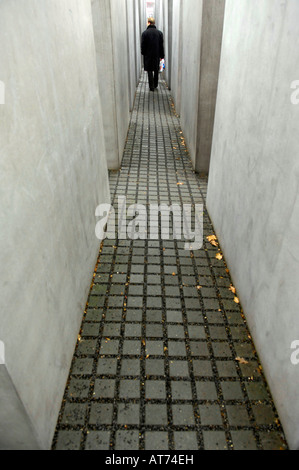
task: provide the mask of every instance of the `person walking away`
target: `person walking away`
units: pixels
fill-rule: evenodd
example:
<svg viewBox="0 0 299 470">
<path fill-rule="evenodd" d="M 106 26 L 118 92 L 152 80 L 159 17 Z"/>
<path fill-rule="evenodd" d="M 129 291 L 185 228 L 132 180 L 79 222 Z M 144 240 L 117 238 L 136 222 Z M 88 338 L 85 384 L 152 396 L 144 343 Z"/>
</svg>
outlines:
<svg viewBox="0 0 299 470">
<path fill-rule="evenodd" d="M 163 33 L 156 28 L 154 18 L 148 18 L 148 25 L 147 29 L 143 32 L 141 42 L 141 52 L 144 57 L 144 70 L 148 72 L 149 87 L 152 92 L 158 87 L 159 75 L 160 60 L 165 59 L 164 52 L 164 38 Z"/>
</svg>

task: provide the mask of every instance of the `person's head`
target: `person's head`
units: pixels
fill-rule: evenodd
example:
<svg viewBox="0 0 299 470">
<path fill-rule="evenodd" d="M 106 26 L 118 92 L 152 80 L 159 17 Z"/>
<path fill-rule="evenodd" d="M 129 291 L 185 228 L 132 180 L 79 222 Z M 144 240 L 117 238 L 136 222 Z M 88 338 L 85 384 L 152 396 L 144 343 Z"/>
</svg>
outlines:
<svg viewBox="0 0 299 470">
<path fill-rule="evenodd" d="M 149 17 L 151 18 L 148 18 L 148 25 L 155 25 L 155 19 L 153 17 Z"/>
</svg>

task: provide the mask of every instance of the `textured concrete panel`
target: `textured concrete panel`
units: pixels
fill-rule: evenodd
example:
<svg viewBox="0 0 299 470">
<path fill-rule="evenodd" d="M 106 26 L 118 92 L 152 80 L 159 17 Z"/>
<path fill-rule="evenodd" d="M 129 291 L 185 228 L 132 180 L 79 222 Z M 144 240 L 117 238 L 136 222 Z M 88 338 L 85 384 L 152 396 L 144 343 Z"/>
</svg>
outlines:
<svg viewBox="0 0 299 470">
<path fill-rule="evenodd" d="M 1 230 L 0 249 L 1 280 L 0 340 L 5 342 L 6 367 L 43 448 L 48 448 L 51 442 L 76 340 L 87 298 L 99 248 L 99 242 L 95 236 L 95 207 L 109 198 L 109 191 L 95 58 L 95 50 L 90 3 L 79 0 L 47 0 L 15 1 L 5 0 L 0 3 L 0 41 L 2 45 L 1 64 L 1 79 L 6 85 L 6 104 L 0 107 L 1 123 L 0 146 L 1 150 L 0 171 Z M 1 401 L 0 408 L 7 405 Z"/>
<path fill-rule="evenodd" d="M 182 126 L 194 168 L 195 168 L 197 139 L 198 117 L 199 84 L 200 82 L 200 62 L 201 44 L 202 22 L 202 16 L 203 0 L 192 0 L 187 2 L 183 2 L 183 9 L 181 12 L 181 20 L 183 24 L 182 35 L 182 60 L 181 64 L 182 70 L 182 86 L 181 108 L 180 113 Z"/>
<path fill-rule="evenodd" d="M 129 122 L 130 96 L 133 92 L 129 86 L 129 67 L 135 67 L 129 58 L 128 39 L 127 34 L 127 16 L 126 3 L 122 0 L 92 0 L 92 8 L 95 40 L 99 86 L 103 114 L 105 143 L 107 158 L 108 169 L 119 169 L 121 162 Z M 132 31 L 132 24 L 129 31 Z"/>
<path fill-rule="evenodd" d="M 0 364 L 0 402 L 2 406 L 0 406 L 0 450 L 39 450 L 40 446 L 35 436 L 33 427 L 29 420 L 28 416 L 10 378 L 5 366 Z"/>
<path fill-rule="evenodd" d="M 299 181 L 298 144 L 299 106 L 291 103 L 291 83 L 298 78 L 299 46 L 299 5 L 297 1 L 265 0 L 261 2 L 257 0 L 238 2 L 227 0 L 223 44 L 208 196 L 208 207 L 242 303 L 243 307 L 290 445 L 294 449 L 299 448 L 298 365 L 291 363 L 291 344 L 299 338 L 298 306 L 299 256 L 298 234 L 299 230 Z"/>
</svg>

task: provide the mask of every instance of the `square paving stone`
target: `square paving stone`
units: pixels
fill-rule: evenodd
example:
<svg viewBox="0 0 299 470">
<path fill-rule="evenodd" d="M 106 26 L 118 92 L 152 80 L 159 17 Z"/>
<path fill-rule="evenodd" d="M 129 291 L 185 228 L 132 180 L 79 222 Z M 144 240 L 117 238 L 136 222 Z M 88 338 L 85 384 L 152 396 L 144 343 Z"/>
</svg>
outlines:
<svg viewBox="0 0 299 470">
<path fill-rule="evenodd" d="M 146 343 L 146 355 L 153 356 L 160 356 L 164 354 L 164 345 L 162 341 L 153 341 L 147 340 Z"/>
<path fill-rule="evenodd" d="M 163 338 L 163 330 L 162 325 L 151 324 L 147 324 L 146 327 L 146 335 L 147 337 L 158 338 Z"/>
<path fill-rule="evenodd" d="M 132 376 L 132 377 L 141 375 L 140 374 L 140 360 L 138 359 L 123 359 L 121 365 L 121 375 L 124 376 Z"/>
<path fill-rule="evenodd" d="M 229 422 L 230 426 L 248 426 L 250 423 L 249 418 L 246 407 L 243 405 L 227 405 L 226 408 Z"/>
<path fill-rule="evenodd" d="M 114 398 L 115 390 L 115 380 L 109 379 L 97 379 L 95 382 L 94 391 L 94 395 L 93 393 L 94 398 Z"/>
<path fill-rule="evenodd" d="M 191 426 L 195 424 L 193 406 L 188 404 L 176 404 L 172 406 L 172 410 L 173 420 L 174 425 Z"/>
<path fill-rule="evenodd" d="M 109 324 L 106 323 L 103 330 L 103 336 L 108 338 L 113 337 L 118 337 L 120 336 L 121 326 L 119 323 L 115 323 Z"/>
<path fill-rule="evenodd" d="M 178 308 L 180 308 L 181 302 L 179 298 L 174 298 L 166 297 L 166 306 L 167 310 L 174 310 Z"/>
<path fill-rule="evenodd" d="M 214 382 L 206 382 L 198 381 L 196 382 L 196 386 L 197 396 L 198 400 L 211 401 L 215 401 L 218 399 L 216 387 Z"/>
<path fill-rule="evenodd" d="M 203 431 L 204 447 L 205 450 L 212 451 L 216 450 L 214 451 L 220 450 L 218 451 L 228 450 L 227 442 L 225 433 L 221 431 Z"/>
<path fill-rule="evenodd" d="M 139 399 L 140 397 L 140 381 L 138 380 L 121 380 L 120 383 L 120 390 L 119 394 L 120 398 L 127 399 Z"/>
<path fill-rule="evenodd" d="M 240 430 L 238 431 L 231 431 L 231 434 L 234 447 L 234 450 L 257 450 L 257 444 L 254 435 L 252 431 Z"/>
<path fill-rule="evenodd" d="M 82 375 L 88 375 L 92 374 L 93 364 L 93 359 L 89 358 L 75 358 L 74 363 L 72 367 L 72 372 L 73 374 Z"/>
<path fill-rule="evenodd" d="M 167 413 L 167 409 L 166 405 L 161 404 L 153 404 L 147 403 L 146 406 L 146 421 L 145 421 L 147 426 L 152 425 L 161 426 L 166 426 L 168 423 Z"/>
<path fill-rule="evenodd" d="M 253 412 L 257 423 L 259 425 L 270 425 L 274 424 L 276 418 L 270 405 L 260 404 L 256 404 L 258 405 L 252 405 Z"/>
<path fill-rule="evenodd" d="M 162 321 L 162 313 L 161 311 L 147 310 L 146 313 L 146 322 L 152 322 L 161 323 Z"/>
<path fill-rule="evenodd" d="M 120 309 L 116 310 L 110 309 L 109 311 L 108 309 L 105 315 L 105 320 L 108 322 L 113 322 L 120 323 L 122 319 L 122 310 Z"/>
<path fill-rule="evenodd" d="M 132 430 L 121 431 L 121 430 L 116 432 L 116 435 L 115 450 L 125 450 L 129 449 L 133 451 L 138 451 L 139 449 L 139 432 L 137 431 L 130 431 Z"/>
<path fill-rule="evenodd" d="M 207 404 L 205 405 L 199 405 L 199 409 L 201 425 L 223 425 L 222 420 L 221 413 L 219 405 L 213 404 Z"/>
<path fill-rule="evenodd" d="M 264 450 L 285 450 L 288 448 L 287 447 L 282 436 L 279 432 L 275 431 L 271 431 L 265 432 L 267 431 L 263 432 L 260 432 L 260 437 L 263 449 Z"/>
<path fill-rule="evenodd" d="M 117 367 L 117 359 L 111 358 L 101 358 L 98 360 L 97 373 L 99 375 L 116 375 Z"/>
<path fill-rule="evenodd" d="M 157 308 L 161 309 L 162 307 L 162 297 L 153 297 L 149 296 L 151 297 L 147 297 L 146 304 L 147 302 L 147 308 Z"/>
<path fill-rule="evenodd" d="M 109 297 L 108 304 L 108 308 L 111 308 L 122 307 L 124 303 L 124 297 L 122 296 L 116 296 L 114 297 Z"/>
<path fill-rule="evenodd" d="M 110 432 L 106 431 L 89 431 L 87 437 L 86 441 L 85 450 L 90 451 L 105 451 L 110 450 Z"/>
<path fill-rule="evenodd" d="M 125 336 L 128 337 L 142 337 L 141 324 L 131 324 L 127 323 L 125 326 Z"/>
<path fill-rule="evenodd" d="M 222 312 L 208 312 L 210 311 L 206 312 L 206 317 L 210 325 L 217 324 L 223 324 L 224 322 L 223 316 Z"/>
<path fill-rule="evenodd" d="M 182 450 L 182 451 L 193 450 L 198 450 L 197 436 L 196 432 L 192 431 L 184 431 L 180 432 L 176 431 L 178 432 L 174 432 L 174 438 L 175 448 L 177 451 Z"/>
<path fill-rule="evenodd" d="M 206 339 L 205 329 L 203 326 L 199 326 L 189 325 L 188 327 L 188 331 L 190 339 Z"/>
<path fill-rule="evenodd" d="M 118 405 L 118 419 L 117 417 L 118 424 L 125 425 L 139 425 L 140 419 L 140 405 L 136 404 L 129 403 L 123 404 L 122 403 Z"/>
<path fill-rule="evenodd" d="M 82 436 L 82 432 L 80 431 L 74 431 L 60 430 L 58 434 L 57 441 L 55 448 L 56 450 L 61 451 L 61 450 L 76 451 L 80 450 L 80 445 Z"/>
<path fill-rule="evenodd" d="M 100 324 L 98 323 L 85 323 L 83 327 L 83 330 L 81 334 L 82 337 L 97 337 L 99 333 L 100 328 Z"/>
<path fill-rule="evenodd" d="M 221 386 L 223 393 L 224 400 L 240 400 L 244 399 L 241 387 L 239 383 L 237 382 L 223 382 L 222 381 Z"/>
<path fill-rule="evenodd" d="M 213 373 L 210 361 L 202 360 L 194 360 L 192 361 L 193 365 L 193 368 L 195 377 L 212 377 L 213 375 Z"/>
<path fill-rule="evenodd" d="M 97 347 L 97 340 L 92 340 L 82 339 L 79 344 L 77 348 L 77 354 L 80 355 L 94 355 Z"/>
<path fill-rule="evenodd" d="M 147 380 L 145 385 L 146 387 L 146 399 L 154 399 L 165 400 L 166 398 L 166 385 L 165 381 L 153 380 Z"/>
<path fill-rule="evenodd" d="M 216 361 L 218 372 L 220 377 L 236 377 L 238 376 L 236 366 L 234 362 L 232 361 Z"/>
<path fill-rule="evenodd" d="M 161 285 L 161 275 L 156 274 L 154 275 L 148 275 L 147 278 L 147 284 L 152 285 Z"/>
<path fill-rule="evenodd" d="M 218 310 L 220 307 L 218 300 L 214 299 L 210 299 L 204 298 L 204 308 L 207 310 Z"/>
<path fill-rule="evenodd" d="M 87 309 L 87 313 L 85 319 L 86 321 L 91 322 L 100 322 L 102 319 L 104 310 L 102 309 Z"/>
<path fill-rule="evenodd" d="M 189 377 L 189 373 L 188 362 L 186 361 L 182 361 L 176 360 L 178 361 L 170 361 L 169 367 L 170 369 L 170 376 L 173 377 Z"/>
<path fill-rule="evenodd" d="M 101 343 L 100 354 L 103 355 L 118 355 L 119 345 L 119 341 L 117 340 L 110 340 L 110 341 L 104 338 L 103 338 Z"/>
<path fill-rule="evenodd" d="M 169 450 L 168 433 L 166 432 L 161 432 L 157 431 L 153 432 L 149 431 L 145 433 L 145 450 L 158 451 Z"/>
<path fill-rule="evenodd" d="M 180 325 L 168 325 L 167 328 L 168 337 L 171 338 L 175 339 L 175 338 L 179 339 L 183 339 L 185 338 L 185 334 L 184 327 Z"/>
<path fill-rule="evenodd" d="M 172 397 L 173 400 L 191 400 L 193 399 L 192 392 L 191 382 L 183 381 L 172 381 L 171 383 Z"/>
<path fill-rule="evenodd" d="M 142 308 L 143 304 L 143 297 L 129 297 L 127 303 L 127 307 L 130 308 Z"/>
<path fill-rule="evenodd" d="M 209 327 L 210 335 L 212 340 L 218 339 L 223 340 L 228 340 L 227 332 L 226 331 L 225 327 L 215 326 L 211 326 Z"/>
<path fill-rule="evenodd" d="M 161 296 L 162 294 L 162 289 L 160 285 L 148 285 L 147 288 L 147 295 L 150 296 Z"/>
<path fill-rule="evenodd" d="M 165 369 L 164 360 L 160 359 L 146 359 L 146 368 L 145 366 L 146 375 L 151 376 L 164 376 L 165 374 Z"/>
<path fill-rule="evenodd" d="M 113 416 L 113 405 L 111 404 L 104 404 L 92 403 L 91 406 L 90 417 L 89 421 L 91 425 L 101 426 L 102 425 L 110 425 L 112 424 Z"/>
<path fill-rule="evenodd" d="M 71 403 L 66 403 L 63 415 L 62 424 L 71 425 L 83 425 L 85 421 L 85 418 L 87 410 L 87 405 L 85 404 Z"/>
<path fill-rule="evenodd" d="M 168 353 L 170 357 L 179 356 L 186 356 L 186 346 L 184 342 L 178 341 L 174 342 L 169 341 L 168 344 Z"/>
<path fill-rule="evenodd" d="M 167 314 L 167 322 L 170 323 L 178 323 L 182 324 L 183 323 L 183 319 L 181 311 L 168 311 Z"/>
<path fill-rule="evenodd" d="M 243 377 L 249 377 L 260 378 L 261 376 L 258 363 L 254 361 L 248 361 L 248 364 L 240 364 L 240 367 Z"/>
<path fill-rule="evenodd" d="M 187 317 L 188 323 L 195 323 L 202 324 L 204 323 L 204 319 L 201 311 L 197 310 L 199 311 L 187 311 Z"/>
<path fill-rule="evenodd" d="M 130 285 L 129 290 L 129 297 L 132 296 L 143 296 L 143 294 L 144 288 L 142 284 L 142 286 L 136 285 Z"/>
<path fill-rule="evenodd" d="M 141 322 L 142 320 L 142 310 L 138 309 L 139 310 L 131 309 L 127 309 L 126 316 L 126 321 L 129 322 Z"/>
<path fill-rule="evenodd" d="M 125 340 L 123 344 L 123 355 L 129 355 L 140 356 L 141 352 L 141 343 L 138 339 L 137 341 L 131 340 Z"/>
<path fill-rule="evenodd" d="M 228 343 L 220 342 L 212 342 L 212 346 L 215 357 L 223 358 L 228 357 L 226 358 L 231 358 L 232 356 L 232 352 Z"/>
<path fill-rule="evenodd" d="M 262 401 L 263 400 L 269 400 L 269 395 L 266 386 L 261 382 L 257 382 L 253 383 L 246 383 L 246 389 L 250 400 Z"/>
<path fill-rule="evenodd" d="M 209 352 L 208 347 L 206 342 L 199 342 L 191 341 L 190 343 L 190 347 L 191 355 L 194 356 L 209 356 Z"/>
<path fill-rule="evenodd" d="M 78 379 L 72 378 L 70 384 L 68 391 L 68 396 L 71 398 L 87 398 L 89 394 L 89 390 L 90 382 L 87 380 Z"/>
</svg>

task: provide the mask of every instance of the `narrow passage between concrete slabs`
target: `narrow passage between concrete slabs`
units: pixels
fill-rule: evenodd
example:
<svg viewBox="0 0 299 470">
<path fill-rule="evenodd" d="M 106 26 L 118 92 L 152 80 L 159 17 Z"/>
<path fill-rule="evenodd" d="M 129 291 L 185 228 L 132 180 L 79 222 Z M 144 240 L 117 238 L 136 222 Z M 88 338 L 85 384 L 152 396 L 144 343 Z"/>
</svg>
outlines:
<svg viewBox="0 0 299 470">
<path fill-rule="evenodd" d="M 102 246 L 95 275 L 71 368 L 53 442 L 53 450 L 165 450 L 282 449 L 286 448 L 282 429 L 240 306 L 237 301 L 225 260 L 216 258 L 220 248 L 208 237 L 215 235 L 208 213 L 204 209 L 204 244 L 201 250 L 191 251 L 185 250 L 185 240 L 162 239 L 154 240 L 105 240 Z M 155 93 L 149 92 L 145 74 L 138 87 L 121 170 L 110 174 L 112 204 L 118 215 L 118 196 L 127 196 L 127 206 L 137 203 L 149 208 L 151 204 L 178 204 L 181 208 L 185 204 L 205 204 L 207 181 L 194 173 L 171 96 L 163 81 Z"/>
</svg>

